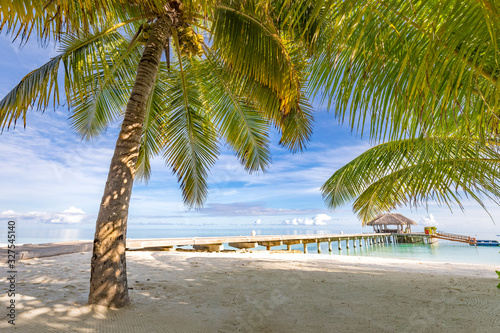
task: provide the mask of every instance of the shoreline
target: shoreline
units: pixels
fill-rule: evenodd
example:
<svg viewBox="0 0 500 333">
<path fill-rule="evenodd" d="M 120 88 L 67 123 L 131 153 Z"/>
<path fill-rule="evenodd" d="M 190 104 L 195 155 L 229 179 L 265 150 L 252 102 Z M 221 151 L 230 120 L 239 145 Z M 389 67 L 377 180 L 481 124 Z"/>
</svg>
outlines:
<svg viewBox="0 0 500 333">
<path fill-rule="evenodd" d="M 242 253 L 164 252 L 135 251 L 126 253 L 131 305 L 121 309 L 109 309 L 86 305 L 90 272 L 90 252 L 68 254 L 50 257 L 23 260 L 18 262 L 17 301 L 16 332 L 81 332 L 85 331 L 156 332 L 325 332 L 340 330 L 349 332 L 375 330 L 382 332 L 445 332 L 494 330 L 500 326 L 500 311 L 498 283 L 494 265 L 442 263 L 407 259 L 343 256 L 321 256 L 314 254 L 289 254 L 258 251 Z M 1 294 L 0 304 L 6 304 L 7 296 Z M 0 329 L 9 328 L 5 320 L 0 323 Z M 3 276 L 0 283 L 7 283 Z"/>
</svg>

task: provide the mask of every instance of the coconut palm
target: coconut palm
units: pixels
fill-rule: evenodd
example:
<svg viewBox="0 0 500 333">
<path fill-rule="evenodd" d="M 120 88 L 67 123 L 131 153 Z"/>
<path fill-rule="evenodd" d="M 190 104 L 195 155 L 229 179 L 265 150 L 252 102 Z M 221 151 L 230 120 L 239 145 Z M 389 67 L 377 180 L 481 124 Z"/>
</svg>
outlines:
<svg viewBox="0 0 500 333">
<path fill-rule="evenodd" d="M 102 133 L 114 120 L 123 119 L 97 219 L 91 268 L 89 303 L 120 307 L 129 303 L 125 257 L 127 218 L 133 182 L 136 177 L 147 179 L 150 174 L 149 160 L 160 154 L 178 178 L 186 204 L 191 207 L 201 207 L 207 195 L 207 171 L 216 161 L 221 140 L 231 147 L 248 172 L 265 171 L 270 161 L 268 131 L 273 126 L 282 134 L 280 143 L 292 151 L 302 150 L 311 132 L 312 115 L 304 91 L 306 49 L 299 43 L 290 43 L 294 37 L 276 17 L 276 11 L 268 1 L 164 1 L 154 0 L 82 2 L 27 0 L 1 6 L 2 27 L 24 41 L 34 34 L 43 42 L 52 39 L 60 42 L 60 54 L 24 78 L 0 103 L 0 123 L 3 129 L 14 125 L 20 119 L 26 120 L 26 111 L 37 108 L 45 111 L 51 104 L 60 105 L 59 93 L 63 91 L 65 101 L 70 107 L 72 127 L 84 138 L 91 139 Z M 211 38 L 210 43 L 205 43 L 203 36 Z M 64 89 L 58 88 L 63 81 Z"/>
</svg>

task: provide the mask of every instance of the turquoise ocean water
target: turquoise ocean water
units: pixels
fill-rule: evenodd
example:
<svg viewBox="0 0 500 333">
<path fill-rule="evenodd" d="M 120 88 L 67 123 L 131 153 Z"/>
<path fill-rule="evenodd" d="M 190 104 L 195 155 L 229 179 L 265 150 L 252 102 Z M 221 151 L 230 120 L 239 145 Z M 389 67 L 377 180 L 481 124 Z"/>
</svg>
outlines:
<svg viewBox="0 0 500 333">
<path fill-rule="evenodd" d="M 336 241 L 332 245 L 334 250 L 332 254 L 328 254 L 328 243 L 322 243 L 322 254 L 317 255 L 336 255 L 367 256 L 448 262 L 469 263 L 500 265 L 500 247 L 476 247 L 465 244 L 440 240 L 438 245 L 406 244 L 399 244 L 379 245 L 353 248 L 352 243 L 349 252 L 345 246 L 345 242 L 342 242 L 342 251 L 338 251 Z M 341 232 L 348 233 L 371 233 L 371 228 L 331 226 L 284 226 L 280 225 L 266 226 L 251 225 L 213 226 L 197 226 L 191 225 L 187 226 L 173 225 L 129 225 L 127 238 L 138 239 L 188 237 L 233 236 L 250 235 L 253 229 L 259 235 L 336 234 Z M 22 244 L 31 243 L 35 244 L 79 240 L 93 240 L 94 225 L 69 225 L 39 224 L 25 225 L 17 223 L 16 228 L 16 244 Z M 500 236 L 492 234 L 472 235 L 480 239 L 493 239 L 500 240 Z M 308 244 L 308 253 L 317 253 L 316 244 Z M 7 237 L 3 229 L 0 235 L 0 243 L 5 245 Z M 292 249 L 303 250 L 303 244 L 292 246 Z M 287 248 L 283 247 L 273 247 L 273 249 Z M 264 248 L 258 246 L 257 250 Z"/>
</svg>

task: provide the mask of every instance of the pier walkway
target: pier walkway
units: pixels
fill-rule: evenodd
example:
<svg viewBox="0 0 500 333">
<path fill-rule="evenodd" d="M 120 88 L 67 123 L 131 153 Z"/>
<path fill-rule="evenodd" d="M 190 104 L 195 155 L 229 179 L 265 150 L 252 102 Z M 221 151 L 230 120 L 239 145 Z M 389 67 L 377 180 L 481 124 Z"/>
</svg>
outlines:
<svg viewBox="0 0 500 333">
<path fill-rule="evenodd" d="M 442 239 L 446 240 L 459 242 L 466 243 L 472 245 L 477 244 L 476 239 L 469 236 L 460 235 L 448 233 L 438 232 L 436 232 L 429 235 L 431 236 L 429 237 L 434 238 Z"/>
<path fill-rule="evenodd" d="M 307 245 L 313 243 L 317 243 L 317 252 L 321 253 L 321 243 L 328 242 L 328 250 L 332 253 L 332 243 L 337 241 L 338 249 L 342 250 L 342 242 L 345 242 L 346 249 L 370 245 L 385 243 L 396 242 L 395 238 L 389 233 L 368 233 L 366 234 L 344 234 L 288 235 L 248 236 L 206 237 L 173 238 L 155 239 L 127 239 L 127 250 L 174 250 L 175 247 L 192 246 L 195 250 L 208 251 L 219 251 L 223 250 L 225 244 L 238 249 L 250 249 L 259 246 L 264 246 L 268 250 L 276 246 L 287 245 L 287 250 L 291 250 L 291 245 L 303 244 L 304 253 L 307 253 Z M 52 256 L 73 253 L 92 251 L 92 241 L 74 241 L 69 242 L 38 244 L 29 244 L 19 245 L 15 248 L 17 260 Z M 0 260 L 6 259 L 7 248 L 0 248 Z"/>
<path fill-rule="evenodd" d="M 131 250 L 136 249 L 161 248 L 167 249 L 176 246 L 193 246 L 196 250 L 219 251 L 223 249 L 223 244 L 240 249 L 254 248 L 258 246 L 265 246 L 268 251 L 275 246 L 287 245 L 287 249 L 290 250 L 292 245 L 303 244 L 304 252 L 307 253 L 307 244 L 314 243 L 318 243 L 318 252 L 321 252 L 319 244 L 325 242 L 329 243 L 329 251 L 332 251 L 332 242 L 337 242 L 339 251 L 342 247 L 340 242 L 344 241 L 348 249 L 350 241 L 354 247 L 363 245 L 363 240 L 365 245 L 393 241 L 389 239 L 391 233 L 371 233 L 369 234 L 339 234 L 293 235 L 249 236 L 209 237 L 176 238 L 154 239 L 141 240 L 127 239 L 127 249 Z"/>
</svg>

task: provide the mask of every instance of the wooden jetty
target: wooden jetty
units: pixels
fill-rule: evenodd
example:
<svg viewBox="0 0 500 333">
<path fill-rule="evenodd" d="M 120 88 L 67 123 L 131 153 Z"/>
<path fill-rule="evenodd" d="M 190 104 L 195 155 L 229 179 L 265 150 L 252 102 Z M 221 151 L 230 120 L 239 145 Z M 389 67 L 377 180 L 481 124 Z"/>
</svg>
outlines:
<svg viewBox="0 0 500 333">
<path fill-rule="evenodd" d="M 239 249 L 248 249 L 257 247 L 258 245 L 266 247 L 270 251 L 272 247 L 286 245 L 289 251 L 292 245 L 303 244 L 304 253 L 307 253 L 307 244 L 316 243 L 318 253 L 321 253 L 321 243 L 327 242 L 329 251 L 333 251 L 332 243 L 337 241 L 338 249 L 342 250 L 342 242 L 345 242 L 345 246 L 348 250 L 352 244 L 353 248 L 371 245 L 395 242 L 392 234 L 388 233 L 372 233 L 368 234 L 335 234 L 313 235 L 292 235 L 248 236 L 208 237 L 176 238 L 154 239 L 127 239 L 127 250 L 150 249 L 173 250 L 177 246 L 193 246 L 194 249 L 205 251 L 220 251 L 224 249 L 224 244 Z"/>
<path fill-rule="evenodd" d="M 93 243 L 92 241 L 71 241 L 67 242 L 50 243 L 38 244 L 30 244 L 16 245 L 15 249 L 16 255 L 15 259 L 19 260 L 46 257 L 67 254 L 82 252 L 88 252 L 92 251 Z M 6 247 L 0 248 L 0 260 L 4 262 L 7 258 L 8 252 Z"/>
<path fill-rule="evenodd" d="M 425 243 L 430 244 L 437 242 L 437 238 L 465 242 L 470 244 L 476 240 L 467 236 L 439 233 L 430 234 L 420 233 L 378 233 L 342 234 L 291 235 L 243 236 L 208 237 L 167 238 L 157 239 L 127 239 L 127 250 L 173 250 L 177 247 L 192 246 L 195 250 L 215 252 L 222 251 L 225 245 L 238 249 L 251 249 L 263 245 L 268 251 L 274 247 L 286 245 L 288 251 L 292 245 L 302 244 L 304 253 L 308 253 L 308 244 L 316 243 L 316 251 L 321 254 L 321 243 L 328 243 L 328 251 L 332 252 L 336 243 L 338 250 L 342 250 L 343 244 L 347 250 L 352 246 L 353 248 L 396 243 Z M 72 242 L 37 244 L 27 244 L 16 246 L 17 259 L 25 259 L 52 256 L 56 255 L 81 252 L 87 252 L 92 250 L 92 241 L 76 241 Z M 0 259 L 4 259 L 2 254 L 8 253 L 0 250 Z"/>
<path fill-rule="evenodd" d="M 249 236 L 207 237 L 174 238 L 154 239 L 127 239 L 127 250 L 175 250 L 175 247 L 192 246 L 195 250 L 216 252 L 224 250 L 224 244 L 237 249 L 250 249 L 259 246 L 263 246 L 270 251 L 272 247 L 286 245 L 289 251 L 292 245 L 303 244 L 304 253 L 307 253 L 307 248 L 308 244 L 317 243 L 317 252 L 321 254 L 321 243 L 327 242 L 329 252 L 333 251 L 333 243 L 337 242 L 338 251 L 342 249 L 342 242 L 344 242 L 346 249 L 365 246 L 366 247 L 375 245 L 392 243 L 396 241 L 390 233 L 375 233 L 371 234 L 335 234 L 313 235 L 289 235 Z M 16 260 L 46 257 L 81 252 L 88 252 L 92 250 L 93 241 L 71 241 L 67 242 L 38 244 L 25 244 L 16 246 Z M 7 249 L 5 246 L 0 249 L 0 260 L 6 259 Z"/>
</svg>

